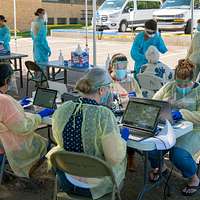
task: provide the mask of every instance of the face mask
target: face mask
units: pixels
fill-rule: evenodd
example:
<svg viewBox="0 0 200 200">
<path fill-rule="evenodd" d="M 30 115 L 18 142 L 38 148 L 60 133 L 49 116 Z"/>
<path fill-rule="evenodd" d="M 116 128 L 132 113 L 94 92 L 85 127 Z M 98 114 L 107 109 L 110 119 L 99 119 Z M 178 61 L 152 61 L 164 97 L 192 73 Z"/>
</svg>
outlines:
<svg viewBox="0 0 200 200">
<path fill-rule="evenodd" d="M 192 90 L 192 87 L 194 86 L 185 87 L 187 88 L 182 88 L 178 86 L 176 86 L 176 89 L 179 94 L 185 95 L 189 94 Z"/>
<path fill-rule="evenodd" d="M 100 98 L 100 104 L 108 106 L 111 102 L 110 101 L 112 100 L 112 96 L 111 91 L 107 91 L 105 95 Z"/>
<path fill-rule="evenodd" d="M 198 24 L 197 28 L 197 32 L 198 30 L 200 33 L 200 24 Z"/>
<path fill-rule="evenodd" d="M 152 38 L 156 35 L 154 34 L 150 34 L 146 33 L 146 35 L 150 38 Z"/>
<path fill-rule="evenodd" d="M 127 73 L 127 70 L 123 69 L 119 69 L 115 71 L 115 75 L 117 80 L 122 80 L 126 77 Z"/>
</svg>

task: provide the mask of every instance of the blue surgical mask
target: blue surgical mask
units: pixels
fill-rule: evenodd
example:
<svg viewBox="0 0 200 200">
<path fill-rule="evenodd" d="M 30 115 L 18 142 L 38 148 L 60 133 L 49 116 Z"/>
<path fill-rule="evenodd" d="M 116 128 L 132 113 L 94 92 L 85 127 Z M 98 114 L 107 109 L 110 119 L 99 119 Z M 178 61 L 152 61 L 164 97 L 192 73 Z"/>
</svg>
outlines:
<svg viewBox="0 0 200 200">
<path fill-rule="evenodd" d="M 200 32 L 200 24 L 198 24 L 197 27 L 197 31 Z"/>
<path fill-rule="evenodd" d="M 125 69 L 119 69 L 115 71 L 116 79 L 119 80 L 123 80 L 127 75 L 127 70 Z"/>
<path fill-rule="evenodd" d="M 192 87 L 194 86 L 185 87 L 187 88 L 182 88 L 178 86 L 176 86 L 176 89 L 179 94 L 185 95 L 189 94 L 192 90 Z"/>
</svg>

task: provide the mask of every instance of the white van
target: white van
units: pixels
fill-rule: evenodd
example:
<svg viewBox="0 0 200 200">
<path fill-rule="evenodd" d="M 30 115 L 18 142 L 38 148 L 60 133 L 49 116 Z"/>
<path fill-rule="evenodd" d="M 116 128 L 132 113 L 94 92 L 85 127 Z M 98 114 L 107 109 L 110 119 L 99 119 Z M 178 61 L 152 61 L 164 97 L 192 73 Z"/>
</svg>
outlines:
<svg viewBox="0 0 200 200">
<path fill-rule="evenodd" d="M 158 28 L 162 30 L 184 30 L 185 34 L 187 34 L 191 33 L 191 11 L 190 7 L 191 3 L 191 0 L 166 0 L 163 4 L 160 10 L 156 11 L 153 13 L 153 17 L 158 21 Z M 197 19 L 200 19 L 200 0 L 194 0 L 194 15 L 193 19 L 194 28 L 196 27 L 197 23 Z"/>
<path fill-rule="evenodd" d="M 120 31 L 121 32 L 125 32 L 127 28 L 127 27 L 131 27 L 134 29 L 141 26 L 144 26 L 144 22 L 149 19 L 152 19 L 153 13 L 155 9 L 159 9 L 161 5 L 161 1 L 159 0 L 105 0 L 103 4 L 98 8 L 96 19 L 97 17 L 97 28 L 110 29 L 116 29 Z"/>
</svg>

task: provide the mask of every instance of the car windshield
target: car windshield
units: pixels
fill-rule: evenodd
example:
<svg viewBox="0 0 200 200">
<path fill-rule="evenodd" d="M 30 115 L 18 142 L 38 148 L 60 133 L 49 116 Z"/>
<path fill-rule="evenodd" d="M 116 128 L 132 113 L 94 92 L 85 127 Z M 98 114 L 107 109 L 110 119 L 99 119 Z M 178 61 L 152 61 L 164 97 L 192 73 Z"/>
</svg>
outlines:
<svg viewBox="0 0 200 200">
<path fill-rule="evenodd" d="M 100 10 L 117 10 L 121 9 L 124 4 L 126 1 L 127 0 L 106 0 L 99 9 Z"/>
<path fill-rule="evenodd" d="M 190 6 L 191 0 L 166 0 L 164 4 L 163 3 L 162 8 L 179 9 L 190 8 Z"/>
</svg>

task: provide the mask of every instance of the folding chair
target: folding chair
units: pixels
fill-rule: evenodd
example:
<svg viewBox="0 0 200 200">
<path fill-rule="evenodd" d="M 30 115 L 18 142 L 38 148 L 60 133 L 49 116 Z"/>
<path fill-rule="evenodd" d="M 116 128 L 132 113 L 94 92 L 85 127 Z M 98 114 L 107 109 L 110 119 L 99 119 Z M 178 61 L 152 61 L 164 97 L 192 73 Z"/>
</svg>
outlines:
<svg viewBox="0 0 200 200">
<path fill-rule="evenodd" d="M 145 90 L 152 91 L 154 93 L 158 91 L 163 85 L 162 84 L 162 79 L 158 77 L 151 73 L 141 73 L 137 75 L 137 77 L 140 87 Z M 147 97 L 150 98 L 152 97 Z"/>
<path fill-rule="evenodd" d="M 35 82 L 36 86 L 42 86 L 42 85 L 45 81 L 48 84 L 46 75 L 45 74 L 43 70 L 34 62 L 30 61 L 27 61 L 26 60 L 25 65 L 27 68 L 28 69 L 27 74 L 27 83 L 26 92 L 26 96 L 28 96 L 28 90 L 29 82 L 31 81 Z"/>
<path fill-rule="evenodd" d="M 52 164 L 54 170 L 58 169 L 71 175 L 88 178 L 102 178 L 106 176 L 110 177 L 113 184 L 112 193 L 111 193 L 100 198 L 98 199 L 101 200 L 114 200 L 116 196 L 120 200 L 121 200 L 120 192 L 119 187 L 118 187 L 112 170 L 103 160 L 84 154 L 79 153 L 69 152 L 63 150 L 63 151 L 56 152 L 51 155 L 50 160 Z M 92 198 L 84 197 L 79 195 L 63 193 L 64 192 L 58 192 L 57 177 L 56 175 L 55 185 L 54 196 L 54 200 L 92 200 Z"/>
</svg>

